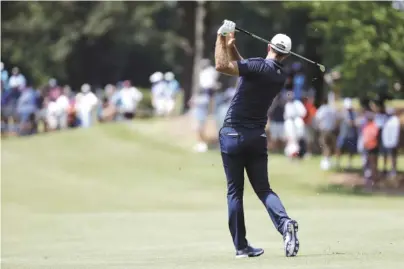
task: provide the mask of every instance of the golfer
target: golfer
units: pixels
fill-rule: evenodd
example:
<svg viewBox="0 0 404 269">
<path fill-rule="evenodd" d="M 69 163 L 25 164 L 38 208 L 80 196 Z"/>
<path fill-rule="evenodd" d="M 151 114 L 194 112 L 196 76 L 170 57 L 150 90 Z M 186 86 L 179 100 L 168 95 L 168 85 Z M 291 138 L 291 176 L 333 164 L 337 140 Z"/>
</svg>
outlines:
<svg viewBox="0 0 404 269">
<path fill-rule="evenodd" d="M 287 76 L 282 69 L 281 61 L 287 57 L 291 49 L 291 39 L 282 33 L 274 36 L 269 46 L 266 58 L 257 58 L 243 59 L 236 50 L 234 34 L 236 23 L 226 20 L 219 29 L 215 49 L 215 62 L 216 70 L 224 74 L 240 77 L 235 95 L 232 100 L 222 128 L 219 132 L 220 146 L 224 169 L 227 179 L 227 189 L 229 227 L 236 250 L 236 258 L 253 257 L 259 256 L 264 253 L 263 249 L 253 247 L 247 242 L 243 208 L 244 168 L 255 192 L 266 208 L 272 221 L 284 240 L 285 255 L 288 257 L 297 255 L 299 243 L 297 237 L 298 224 L 288 216 L 278 196 L 271 188 L 269 184 L 267 168 L 267 140 L 265 132 L 265 127 L 267 120 L 267 112 L 273 100 L 283 87 Z"/>
</svg>

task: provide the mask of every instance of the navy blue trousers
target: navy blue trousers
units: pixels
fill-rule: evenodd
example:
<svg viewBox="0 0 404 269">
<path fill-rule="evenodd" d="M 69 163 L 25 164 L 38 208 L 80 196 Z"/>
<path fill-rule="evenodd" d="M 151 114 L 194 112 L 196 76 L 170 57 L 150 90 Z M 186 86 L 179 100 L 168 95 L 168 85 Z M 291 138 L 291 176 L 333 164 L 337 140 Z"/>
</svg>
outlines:
<svg viewBox="0 0 404 269">
<path fill-rule="evenodd" d="M 223 164 L 227 180 L 228 220 L 229 228 L 233 239 L 234 245 L 237 250 L 243 249 L 247 246 L 246 233 L 243 204 L 244 180 L 244 171 L 245 169 L 253 189 L 266 208 L 272 221 L 279 232 L 283 235 L 283 226 L 285 221 L 289 219 L 285 209 L 276 193 L 272 191 L 269 183 L 267 167 L 268 167 L 267 141 L 263 127 L 253 129 L 237 127 L 223 127 L 219 133 L 220 146 Z"/>
</svg>

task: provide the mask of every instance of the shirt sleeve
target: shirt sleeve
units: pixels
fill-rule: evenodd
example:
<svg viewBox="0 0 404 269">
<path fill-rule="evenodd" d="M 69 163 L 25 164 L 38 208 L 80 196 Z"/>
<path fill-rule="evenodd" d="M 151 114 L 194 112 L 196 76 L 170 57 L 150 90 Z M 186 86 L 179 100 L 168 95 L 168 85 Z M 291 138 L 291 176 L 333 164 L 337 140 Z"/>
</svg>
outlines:
<svg viewBox="0 0 404 269">
<path fill-rule="evenodd" d="M 249 59 L 242 59 L 244 60 L 237 61 L 239 72 L 239 76 L 246 76 L 252 74 L 257 74 L 263 72 L 264 68 L 264 60 L 261 58 L 251 58 Z"/>
</svg>

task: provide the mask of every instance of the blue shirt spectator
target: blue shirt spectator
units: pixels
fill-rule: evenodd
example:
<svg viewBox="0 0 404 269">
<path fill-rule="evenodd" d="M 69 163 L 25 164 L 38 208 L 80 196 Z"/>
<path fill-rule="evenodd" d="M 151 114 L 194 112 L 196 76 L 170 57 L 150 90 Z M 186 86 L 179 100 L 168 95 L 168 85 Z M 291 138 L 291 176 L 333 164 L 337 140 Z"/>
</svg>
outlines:
<svg viewBox="0 0 404 269">
<path fill-rule="evenodd" d="M 35 112 L 37 108 L 37 96 L 36 91 L 31 87 L 27 87 L 29 88 L 24 89 L 18 99 L 17 104 L 17 113 L 21 116 L 27 116 Z"/>
<path fill-rule="evenodd" d="M 298 73 L 294 76 L 293 81 L 293 89 L 295 97 L 295 99 L 300 100 L 302 97 L 303 90 L 305 82 L 305 75 L 302 73 Z"/>
<path fill-rule="evenodd" d="M 9 90 L 8 89 L 8 82 L 9 76 L 8 71 L 4 69 L 4 65 L 2 61 L 0 64 L 1 72 L 1 81 L 2 89 L 4 88 L 5 91 Z"/>
<path fill-rule="evenodd" d="M 175 96 L 178 92 L 180 88 L 179 82 L 177 80 L 173 79 L 173 80 L 167 82 L 168 95 L 171 96 Z"/>
<path fill-rule="evenodd" d="M 167 93 L 167 97 L 173 97 L 177 94 L 180 89 L 180 87 L 179 83 L 175 78 L 174 74 L 172 72 L 168 72 L 164 74 L 164 80 L 165 80 L 167 84 L 167 89 L 166 87 Z"/>
<path fill-rule="evenodd" d="M 303 67 L 301 63 L 300 62 L 296 62 L 292 64 L 292 69 L 295 74 L 293 77 L 293 89 L 294 95 L 296 100 L 301 100 L 301 99 L 303 96 L 303 92 L 305 81 L 305 76 L 303 72 Z"/>
</svg>

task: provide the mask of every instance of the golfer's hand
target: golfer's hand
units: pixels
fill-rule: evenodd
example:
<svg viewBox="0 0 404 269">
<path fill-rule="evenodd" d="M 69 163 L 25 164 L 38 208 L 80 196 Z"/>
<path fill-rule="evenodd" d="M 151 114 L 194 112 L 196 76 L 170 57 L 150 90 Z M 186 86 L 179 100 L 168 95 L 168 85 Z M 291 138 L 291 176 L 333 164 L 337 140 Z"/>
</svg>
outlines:
<svg viewBox="0 0 404 269">
<path fill-rule="evenodd" d="M 226 37 L 227 42 L 227 46 L 230 48 L 234 46 L 235 44 L 236 39 L 235 38 L 235 33 L 233 32 L 231 33 L 227 36 Z"/>
<path fill-rule="evenodd" d="M 226 19 L 223 23 L 223 25 L 219 28 L 217 33 L 223 36 L 225 36 L 229 34 L 230 33 L 234 33 L 236 24 L 234 22 L 227 20 Z"/>
</svg>

